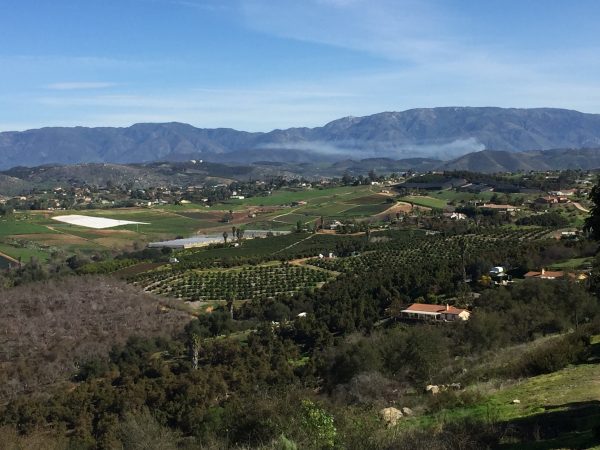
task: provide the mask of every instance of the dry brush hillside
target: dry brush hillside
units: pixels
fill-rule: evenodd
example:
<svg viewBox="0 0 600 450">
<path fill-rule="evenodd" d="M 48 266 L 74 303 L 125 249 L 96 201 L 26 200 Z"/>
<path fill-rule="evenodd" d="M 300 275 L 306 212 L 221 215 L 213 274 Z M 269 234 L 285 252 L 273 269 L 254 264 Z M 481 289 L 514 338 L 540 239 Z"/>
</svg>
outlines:
<svg viewBox="0 0 600 450">
<path fill-rule="evenodd" d="M 130 336 L 146 336 L 171 335 L 181 330 L 189 320 L 187 314 L 176 310 L 161 308 L 157 298 L 141 292 L 119 280 L 106 277 L 68 277 L 63 279 L 30 284 L 0 292 L 0 397 L 3 402 L 20 392 L 32 392 L 40 388 L 68 379 L 76 371 L 76 363 L 106 354 L 114 345 L 123 344 Z"/>
</svg>

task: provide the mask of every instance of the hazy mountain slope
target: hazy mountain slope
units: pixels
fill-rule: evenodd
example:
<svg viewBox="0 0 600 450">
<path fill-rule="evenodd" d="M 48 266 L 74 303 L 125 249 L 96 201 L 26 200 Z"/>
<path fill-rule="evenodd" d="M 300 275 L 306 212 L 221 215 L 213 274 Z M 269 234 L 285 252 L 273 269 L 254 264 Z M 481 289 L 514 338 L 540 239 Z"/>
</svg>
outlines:
<svg viewBox="0 0 600 450">
<path fill-rule="evenodd" d="M 465 170 L 477 172 L 509 172 L 537 170 L 582 169 L 591 169 L 600 168 L 600 148 L 591 148 L 587 149 L 558 149 L 542 151 L 522 152 L 493 151 L 489 150 L 471 153 L 440 165 L 438 169 L 451 170 Z"/>
<path fill-rule="evenodd" d="M 276 130 L 266 133 L 251 133 L 229 129 L 200 129 L 183 123 L 137 124 L 127 128 L 45 128 L 20 132 L 0 132 L 0 169 L 21 165 L 33 166 L 52 163 L 67 164 L 93 162 L 129 163 L 162 160 L 205 159 L 218 162 L 228 161 L 247 162 L 272 158 L 277 161 L 302 162 L 313 160 L 357 159 L 386 157 L 396 159 L 423 157 L 450 159 L 467 153 L 488 149 L 515 151 L 592 147 L 600 147 L 600 115 L 588 114 L 568 110 L 544 108 L 536 109 L 521 109 L 447 107 L 427 109 L 415 109 L 402 112 L 386 112 L 363 117 L 349 117 L 333 121 L 322 127 Z"/>
</svg>

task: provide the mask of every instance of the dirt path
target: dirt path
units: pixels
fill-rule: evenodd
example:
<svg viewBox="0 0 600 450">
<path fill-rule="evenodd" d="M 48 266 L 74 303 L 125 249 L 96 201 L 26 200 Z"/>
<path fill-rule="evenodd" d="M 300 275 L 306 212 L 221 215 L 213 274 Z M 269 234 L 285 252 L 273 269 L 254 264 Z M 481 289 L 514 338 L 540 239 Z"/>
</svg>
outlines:
<svg viewBox="0 0 600 450">
<path fill-rule="evenodd" d="M 398 202 L 389 208 L 382 212 L 371 217 L 378 218 L 382 218 L 388 215 L 394 216 L 397 212 L 404 213 L 409 213 L 415 210 L 427 211 L 431 211 L 431 208 L 421 206 L 417 205 L 412 205 L 407 202 Z"/>
<path fill-rule="evenodd" d="M 20 264 L 18 260 L 2 252 L 0 252 L 0 257 L 9 261 L 15 264 Z"/>
<path fill-rule="evenodd" d="M 302 267 L 302 266 L 311 268 L 312 269 L 323 271 L 328 273 L 336 277 L 340 275 L 340 272 L 335 271 L 312 265 L 306 262 L 312 259 L 314 259 L 314 257 L 308 257 L 306 258 L 301 258 L 288 261 L 290 265 L 298 266 Z"/>
<path fill-rule="evenodd" d="M 277 254 L 295 246 L 302 242 L 303 242 L 312 238 L 316 235 L 314 234 L 312 234 L 307 237 L 290 245 L 279 250 L 273 253 L 273 255 Z"/>
<path fill-rule="evenodd" d="M 586 213 L 587 213 L 591 212 L 580 204 L 581 203 L 576 202 L 572 202 L 572 205 L 579 210 Z"/>
</svg>

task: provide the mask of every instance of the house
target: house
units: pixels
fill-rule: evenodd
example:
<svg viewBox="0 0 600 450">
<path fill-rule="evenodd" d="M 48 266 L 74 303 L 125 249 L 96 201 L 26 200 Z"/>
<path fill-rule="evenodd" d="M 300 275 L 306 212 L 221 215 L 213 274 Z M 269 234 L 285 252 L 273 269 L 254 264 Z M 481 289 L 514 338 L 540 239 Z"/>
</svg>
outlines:
<svg viewBox="0 0 600 450">
<path fill-rule="evenodd" d="M 466 214 L 462 213 L 454 212 L 446 212 L 448 213 L 443 213 L 443 216 L 452 220 L 466 220 L 467 218 Z"/>
<path fill-rule="evenodd" d="M 544 205 L 551 204 L 555 204 L 559 202 L 558 198 L 553 196 L 548 196 L 544 197 L 540 197 L 535 200 L 535 203 Z"/>
<path fill-rule="evenodd" d="M 574 189 L 567 189 L 565 190 L 551 191 L 550 190 L 549 195 L 559 197 L 566 197 L 574 195 L 576 192 L 576 190 Z"/>
<path fill-rule="evenodd" d="M 330 223 L 329 228 L 331 230 L 335 230 L 344 225 L 340 222 L 341 221 L 335 220 Z"/>
<path fill-rule="evenodd" d="M 400 318 L 425 321 L 439 321 L 443 322 L 460 321 L 460 320 L 464 321 L 468 320 L 470 316 L 470 312 L 466 309 L 462 309 L 447 305 L 438 305 L 415 303 L 400 312 Z"/>
<path fill-rule="evenodd" d="M 554 280 L 563 278 L 567 276 L 572 280 L 577 282 L 586 280 L 588 277 L 588 275 L 584 273 L 578 273 L 559 271 L 549 271 L 542 268 L 541 271 L 532 271 L 528 272 L 523 276 L 527 279 L 537 279 Z"/>
</svg>

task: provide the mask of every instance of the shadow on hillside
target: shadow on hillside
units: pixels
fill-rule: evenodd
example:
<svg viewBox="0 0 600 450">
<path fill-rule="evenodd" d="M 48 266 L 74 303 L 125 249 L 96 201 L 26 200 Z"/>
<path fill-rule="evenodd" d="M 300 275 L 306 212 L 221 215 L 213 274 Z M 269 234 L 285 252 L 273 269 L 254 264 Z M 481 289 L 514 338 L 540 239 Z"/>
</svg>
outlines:
<svg viewBox="0 0 600 450">
<path fill-rule="evenodd" d="M 557 405 L 546 407 L 546 411 L 535 415 L 508 421 L 502 425 L 503 433 L 498 448 L 507 449 L 516 449 L 525 448 L 538 450 L 563 448 L 574 449 L 583 449 L 600 445 L 600 401 L 577 402 L 561 405 Z"/>
</svg>

